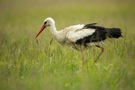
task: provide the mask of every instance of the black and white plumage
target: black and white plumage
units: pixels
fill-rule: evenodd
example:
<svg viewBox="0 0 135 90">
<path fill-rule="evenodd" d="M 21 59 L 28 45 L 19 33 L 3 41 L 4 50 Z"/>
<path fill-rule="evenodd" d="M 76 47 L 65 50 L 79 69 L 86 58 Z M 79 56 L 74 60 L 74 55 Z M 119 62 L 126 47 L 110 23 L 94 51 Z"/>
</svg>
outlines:
<svg viewBox="0 0 135 90">
<path fill-rule="evenodd" d="M 99 55 L 95 60 L 96 63 L 97 60 L 103 52 L 104 50 L 104 48 L 100 46 L 104 43 L 102 42 L 108 38 L 117 38 L 122 37 L 121 33 L 122 33 L 120 29 L 118 28 L 105 28 L 101 26 L 95 26 L 96 23 L 88 24 L 81 24 L 70 26 L 62 30 L 58 31 L 56 29 L 55 25 L 55 21 L 51 18 L 46 18 L 43 25 L 39 31 L 35 38 L 36 39 L 41 32 L 48 26 L 50 27 L 50 31 L 52 34 L 60 44 L 64 45 L 68 45 L 71 46 L 77 50 L 81 51 L 82 53 L 82 63 L 84 63 L 84 58 L 82 50 L 83 52 L 83 50 L 89 48 L 87 47 L 95 46 L 101 49 L 101 53 Z"/>
</svg>

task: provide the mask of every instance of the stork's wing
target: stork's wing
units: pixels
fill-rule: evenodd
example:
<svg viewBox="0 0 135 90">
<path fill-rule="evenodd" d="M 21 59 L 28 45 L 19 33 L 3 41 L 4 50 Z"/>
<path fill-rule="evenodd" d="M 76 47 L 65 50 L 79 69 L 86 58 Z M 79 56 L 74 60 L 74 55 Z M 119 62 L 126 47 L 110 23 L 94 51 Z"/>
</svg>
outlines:
<svg viewBox="0 0 135 90">
<path fill-rule="evenodd" d="M 87 37 L 91 35 L 95 32 L 96 29 L 92 29 L 88 28 L 89 29 L 82 29 L 84 28 L 80 29 L 74 30 L 72 32 L 72 30 L 67 33 L 66 37 L 69 41 L 74 42 L 75 42 L 80 39 L 84 39 L 82 38 Z"/>
</svg>

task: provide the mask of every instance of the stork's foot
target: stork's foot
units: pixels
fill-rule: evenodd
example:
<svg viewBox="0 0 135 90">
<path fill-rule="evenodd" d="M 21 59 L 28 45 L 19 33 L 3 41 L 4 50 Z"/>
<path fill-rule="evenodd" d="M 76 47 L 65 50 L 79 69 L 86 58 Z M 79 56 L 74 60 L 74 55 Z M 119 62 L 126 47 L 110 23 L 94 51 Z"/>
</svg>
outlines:
<svg viewBox="0 0 135 90">
<path fill-rule="evenodd" d="M 94 62 L 95 64 L 104 51 L 104 48 L 100 46 L 97 45 L 95 46 L 101 49 L 101 51 L 98 56 L 95 60 Z"/>
</svg>

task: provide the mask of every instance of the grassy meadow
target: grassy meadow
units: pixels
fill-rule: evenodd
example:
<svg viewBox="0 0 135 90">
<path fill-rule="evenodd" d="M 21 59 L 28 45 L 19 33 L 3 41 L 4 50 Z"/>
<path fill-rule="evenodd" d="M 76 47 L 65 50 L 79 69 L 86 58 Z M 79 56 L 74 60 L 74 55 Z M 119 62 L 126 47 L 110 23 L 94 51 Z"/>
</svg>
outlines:
<svg viewBox="0 0 135 90">
<path fill-rule="evenodd" d="M 134 0 L 64 0 L 4 0 L 0 0 L 0 90 L 135 90 L 135 27 L 135 9 Z M 82 66 L 80 53 L 70 47 L 62 46 L 53 38 L 53 43 L 49 44 L 53 37 L 50 33 L 49 28 L 46 28 L 43 32 L 38 38 L 40 45 L 38 46 L 35 41 L 34 38 L 37 32 L 42 25 L 43 21 L 46 17 L 51 17 L 55 19 L 57 29 L 59 30 L 65 27 L 76 24 L 86 23 L 93 23 L 95 22 L 102 26 L 109 27 L 118 27 L 122 29 L 123 38 L 115 39 L 109 39 L 105 41 L 105 51 L 96 64 L 94 64 L 94 59 L 98 55 L 100 51 L 98 48 L 92 47 L 85 51 L 85 65 Z"/>
</svg>

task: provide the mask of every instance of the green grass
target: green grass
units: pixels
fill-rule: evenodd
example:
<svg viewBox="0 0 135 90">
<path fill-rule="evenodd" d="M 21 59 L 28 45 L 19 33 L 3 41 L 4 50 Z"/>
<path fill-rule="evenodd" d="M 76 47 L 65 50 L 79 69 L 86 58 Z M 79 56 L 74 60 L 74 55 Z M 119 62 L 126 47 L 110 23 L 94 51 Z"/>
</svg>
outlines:
<svg viewBox="0 0 135 90">
<path fill-rule="evenodd" d="M 58 0 L 58 2 L 51 0 L 28 0 L 13 0 L 12 2 L 9 0 L 0 0 L 0 8 L 1 12 L 0 17 L 0 90 L 134 90 L 135 88 L 135 41 L 135 27 L 134 23 L 135 19 L 135 8 L 133 0 L 128 1 L 114 0 L 88 1 L 90 0 L 72 0 L 66 1 Z M 50 40 L 53 38 L 50 33 L 48 27 L 38 38 L 40 45 L 38 46 L 34 40 L 36 33 L 43 23 L 43 20 L 47 17 L 52 17 L 55 19 L 58 30 L 70 25 L 82 23 L 91 23 L 96 22 L 100 25 L 108 27 L 118 27 L 122 29 L 123 35 L 124 37 L 116 40 L 114 39 L 105 41 L 105 51 L 96 64 L 94 64 L 94 60 L 100 51 L 98 48 L 93 47 L 85 51 L 85 58 L 86 64 L 82 66 L 81 61 L 80 53 L 70 47 L 63 46 L 59 45 L 55 39 L 50 46 Z"/>
</svg>

